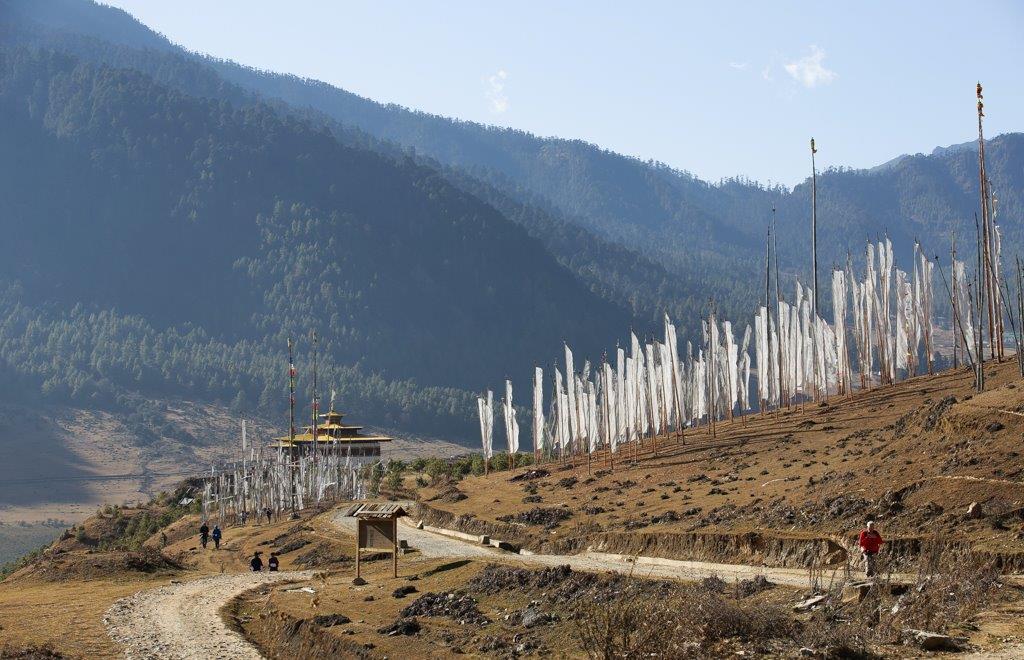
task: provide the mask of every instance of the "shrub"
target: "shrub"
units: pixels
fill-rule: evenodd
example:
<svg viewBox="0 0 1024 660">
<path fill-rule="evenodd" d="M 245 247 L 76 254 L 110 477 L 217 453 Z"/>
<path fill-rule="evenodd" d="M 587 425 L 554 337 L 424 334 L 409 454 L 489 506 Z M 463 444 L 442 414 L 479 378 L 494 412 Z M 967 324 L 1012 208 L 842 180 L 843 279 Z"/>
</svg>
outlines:
<svg viewBox="0 0 1024 660">
<path fill-rule="evenodd" d="M 435 457 L 428 459 L 424 467 L 425 473 L 430 476 L 433 483 L 437 483 L 442 477 L 451 477 L 451 467 L 445 460 Z"/>
<path fill-rule="evenodd" d="M 393 492 L 401 490 L 403 483 L 403 471 L 394 468 L 388 472 L 386 479 L 386 485 L 388 489 Z"/>
</svg>

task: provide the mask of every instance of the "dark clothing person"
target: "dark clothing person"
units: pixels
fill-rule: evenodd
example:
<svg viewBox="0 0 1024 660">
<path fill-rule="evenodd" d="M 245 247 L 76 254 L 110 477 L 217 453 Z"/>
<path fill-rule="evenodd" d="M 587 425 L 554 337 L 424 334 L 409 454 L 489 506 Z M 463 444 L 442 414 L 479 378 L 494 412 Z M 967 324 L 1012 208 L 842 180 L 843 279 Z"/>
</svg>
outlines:
<svg viewBox="0 0 1024 660">
<path fill-rule="evenodd" d="M 268 563 L 268 568 L 270 572 L 278 572 L 279 566 L 279 562 L 278 558 L 275 554 L 271 554 Z"/>
<path fill-rule="evenodd" d="M 199 530 L 200 534 L 200 538 L 201 544 L 204 549 L 207 547 L 209 536 L 210 531 L 208 526 L 204 523 Z"/>
<path fill-rule="evenodd" d="M 270 507 L 267 507 L 264 512 L 267 518 L 267 523 L 269 524 L 271 523 L 272 511 Z"/>
<path fill-rule="evenodd" d="M 263 562 L 259 555 L 261 553 L 257 552 L 253 556 L 250 562 L 250 567 L 252 572 L 261 572 L 263 567 Z"/>
<path fill-rule="evenodd" d="M 219 550 L 220 542 L 222 537 L 222 533 L 219 526 L 215 526 L 212 533 L 212 538 L 215 544 L 215 549 Z"/>
</svg>

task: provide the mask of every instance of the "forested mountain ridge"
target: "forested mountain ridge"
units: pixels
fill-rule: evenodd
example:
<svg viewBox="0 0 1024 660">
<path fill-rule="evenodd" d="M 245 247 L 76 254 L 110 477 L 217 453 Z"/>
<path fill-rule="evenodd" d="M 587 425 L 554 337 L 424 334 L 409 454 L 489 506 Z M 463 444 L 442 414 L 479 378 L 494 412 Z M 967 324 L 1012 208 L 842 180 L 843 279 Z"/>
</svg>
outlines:
<svg viewBox="0 0 1024 660">
<path fill-rule="evenodd" d="M 372 150 L 399 161 L 409 159 L 442 171 L 451 182 L 501 211 L 505 216 L 525 227 L 531 235 L 540 239 L 560 263 L 576 274 L 579 280 L 603 298 L 631 311 L 636 320 L 635 329 L 641 333 L 660 327 L 663 312 L 680 319 L 684 328 L 696 333 L 699 323 L 689 320 L 688 310 L 699 308 L 712 296 L 730 309 L 739 283 L 722 274 L 696 268 L 668 270 L 661 262 L 585 228 L 585 223 L 568 217 L 542 197 L 522 191 L 512 194 L 459 168 L 445 165 L 414 150 L 374 137 L 347 123 L 343 124 L 312 108 L 294 106 L 226 81 L 212 68 L 210 60 L 178 50 L 118 10 L 99 6 L 95 11 L 110 13 L 101 21 L 86 10 L 91 5 L 75 0 L 61 0 L 78 22 L 64 16 L 58 18 L 34 5 L 11 4 L 30 16 L 50 23 L 49 28 L 23 15 L 9 34 L 9 43 L 65 51 L 85 61 L 142 71 L 161 84 L 192 96 L 215 99 L 243 105 L 263 101 L 285 116 L 297 117 L 325 127 L 343 144 Z M 119 44 L 70 30 L 90 31 L 90 26 L 105 25 L 113 21 L 122 27 L 115 31 L 105 26 L 101 32 L 115 34 Z"/>
<path fill-rule="evenodd" d="M 8 323 L 5 347 L 12 350 L 32 327 L 58 323 L 82 329 L 95 314 L 67 312 L 78 305 L 132 326 L 131 339 L 147 338 L 154 363 L 146 365 L 183 392 L 267 404 L 280 394 L 284 339 L 319 330 L 325 363 L 367 372 L 382 371 L 390 379 L 416 378 L 422 385 L 472 387 L 488 374 L 526 376 L 531 361 L 569 338 L 593 353 L 629 324 L 629 314 L 593 295 L 521 228 L 492 208 L 446 182 L 436 170 L 342 145 L 323 129 L 277 113 L 259 103 L 243 106 L 186 96 L 159 85 L 139 72 L 86 64 L 58 53 L 17 50 L 0 52 L 0 111 L 14 130 L 3 132 L 0 210 L 7 240 L 0 250 L 0 275 L 24 292 L 8 308 L 33 310 L 19 322 Z M 5 355 L 9 370 L 45 373 L 49 364 L 73 363 L 50 341 Z M 112 354 L 103 362 L 121 377 L 105 375 L 96 360 L 89 365 L 89 378 L 148 388 L 155 379 Z M 416 420 L 437 430 L 457 431 L 452 414 L 470 429 L 466 394 L 449 395 L 447 422 Z M 86 344 L 70 352 L 104 353 L 103 333 L 83 332 Z M 61 375 L 49 372 L 47 392 L 76 388 L 55 386 Z M 41 314 L 32 301 L 51 303 L 57 316 Z M 367 406 L 377 415 L 387 406 L 379 400 Z M 383 419 L 402 422 L 401 411 Z"/>
<path fill-rule="evenodd" d="M 175 52 L 203 64 L 240 88 L 288 103 L 293 108 L 307 108 L 378 139 L 383 139 L 426 156 L 511 198 L 623 245 L 686 284 L 686 308 L 713 295 L 723 310 L 736 317 L 749 313 L 759 296 L 747 284 L 759 275 L 764 233 L 773 204 L 778 210 L 779 245 L 783 271 L 791 289 L 793 275 L 809 280 L 808 238 L 810 218 L 810 181 L 788 189 L 737 179 L 712 184 L 665 165 L 623 156 L 581 141 L 539 137 L 520 131 L 449 119 L 367 99 L 318 81 L 257 70 L 234 63 L 186 53 L 119 10 L 95 7 L 82 0 L 61 0 L 76 19 L 53 19 L 53 10 L 21 10 L 58 31 L 72 30 L 128 46 L 166 53 Z M 969 148 L 936 149 L 931 155 L 903 156 L 872 170 L 833 169 L 819 173 L 819 254 L 822 266 L 845 263 L 848 251 L 857 263 L 865 240 L 889 233 L 902 259 L 909 255 L 914 237 L 920 239 L 929 253 L 945 253 L 953 231 L 962 243 L 973 241 L 973 212 L 978 207 L 976 153 Z M 1005 135 L 990 141 L 988 171 L 1000 201 L 1002 218 L 1021 218 L 1024 183 L 1024 146 L 1020 135 Z M 1024 238 L 1014 222 L 1004 226 L 1007 251 L 1024 248 Z M 680 308 L 674 291 L 658 301 L 660 307 Z M 965 104 L 973 106 L 973 89 L 965 91 Z M 818 135 L 820 148 L 827 150 L 828 138 Z M 965 137 L 975 127 L 964 125 Z M 572 257 L 558 254 L 564 264 Z M 613 292 L 621 298 L 625 289 Z"/>
</svg>

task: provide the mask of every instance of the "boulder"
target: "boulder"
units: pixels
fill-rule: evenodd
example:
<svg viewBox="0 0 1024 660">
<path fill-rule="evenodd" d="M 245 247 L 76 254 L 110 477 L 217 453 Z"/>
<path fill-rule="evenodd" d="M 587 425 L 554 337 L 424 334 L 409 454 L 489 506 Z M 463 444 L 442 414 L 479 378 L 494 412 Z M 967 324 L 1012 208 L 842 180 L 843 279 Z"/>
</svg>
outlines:
<svg viewBox="0 0 1024 660">
<path fill-rule="evenodd" d="M 910 629 L 903 631 L 907 637 L 923 650 L 928 651 L 961 651 L 963 647 L 962 643 L 957 639 L 947 635 L 920 630 Z"/>
<path fill-rule="evenodd" d="M 973 502 L 968 506 L 967 513 L 967 517 L 973 519 L 981 519 L 984 515 L 981 505 L 977 502 Z"/>
<path fill-rule="evenodd" d="M 413 635 L 420 631 L 421 627 L 416 618 L 401 618 L 392 623 L 377 630 L 379 634 L 390 636 L 404 635 L 407 636 Z"/>
<path fill-rule="evenodd" d="M 816 596 L 812 596 L 799 603 L 793 607 L 793 612 L 805 612 L 809 611 L 826 600 L 827 596 L 825 595 L 818 595 Z"/>
<path fill-rule="evenodd" d="M 843 596 L 842 601 L 845 603 L 859 603 L 863 601 L 874 584 L 872 580 L 852 582 L 843 587 Z"/>
</svg>

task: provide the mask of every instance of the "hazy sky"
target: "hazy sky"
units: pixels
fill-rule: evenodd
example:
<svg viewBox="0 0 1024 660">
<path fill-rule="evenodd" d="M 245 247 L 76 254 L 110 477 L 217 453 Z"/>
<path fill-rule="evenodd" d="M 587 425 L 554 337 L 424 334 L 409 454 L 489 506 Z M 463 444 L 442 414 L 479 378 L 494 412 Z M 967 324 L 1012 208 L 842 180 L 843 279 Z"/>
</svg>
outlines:
<svg viewBox="0 0 1024 660">
<path fill-rule="evenodd" d="M 659 160 L 711 180 L 736 175 L 793 185 L 809 171 L 808 138 L 817 138 L 819 164 L 869 167 L 902 153 L 914 153 L 976 137 L 974 83 L 980 79 L 986 88 L 987 135 L 1024 129 L 1024 2 L 730 3 L 553 1 L 547 2 L 422 1 L 384 2 L 229 0 L 107 0 L 187 48 L 253 66 L 319 79 L 372 99 L 452 117 L 524 129 L 537 134 L 583 139 L 619 152 Z"/>
</svg>

